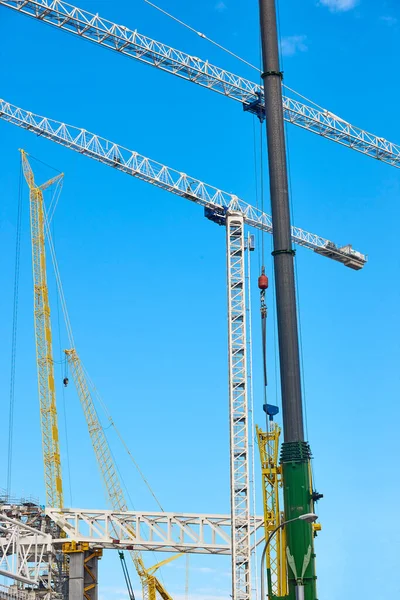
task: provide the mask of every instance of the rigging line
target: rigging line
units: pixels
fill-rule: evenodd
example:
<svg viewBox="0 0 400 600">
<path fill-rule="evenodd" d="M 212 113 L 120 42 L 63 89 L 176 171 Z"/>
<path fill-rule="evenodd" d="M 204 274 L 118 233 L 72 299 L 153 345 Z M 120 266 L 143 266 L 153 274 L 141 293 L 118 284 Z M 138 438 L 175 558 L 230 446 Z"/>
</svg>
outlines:
<svg viewBox="0 0 400 600">
<path fill-rule="evenodd" d="M 109 411 L 107 406 L 102 398 L 93 382 L 90 377 L 84 365 L 81 363 L 87 379 L 94 392 L 97 399 L 101 405 L 105 413 L 108 420 L 114 429 L 119 439 L 145 484 L 161 511 L 165 513 L 165 511 L 152 488 L 150 484 L 146 478 L 143 472 L 134 458 L 130 450 L 118 428 L 115 423 Z"/>
<path fill-rule="evenodd" d="M 256 131 L 256 118 L 254 115 L 253 122 L 253 149 L 254 169 L 255 187 L 256 203 L 256 207 L 260 210 L 259 199 L 259 187 L 258 164 L 257 148 Z M 259 229 L 257 229 L 256 234 L 257 245 L 258 267 L 258 271 L 262 270 L 261 269 L 261 248 L 260 237 L 261 233 Z"/>
<path fill-rule="evenodd" d="M 29 157 L 40 163 L 49 168 L 60 174 L 61 174 L 61 171 L 49 164 L 41 160 L 29 153 Z"/>
<path fill-rule="evenodd" d="M 49 224 L 51 224 L 54 214 L 58 204 L 59 199 L 61 195 L 62 187 L 62 180 L 61 180 L 57 182 L 57 185 L 47 212 L 48 212 L 48 216 Z"/>
<path fill-rule="evenodd" d="M 261 75 L 262 71 L 262 68 L 256 66 L 239 55 L 233 52 L 207 36 L 166 11 L 160 7 L 153 3 L 148 0 L 143 0 L 148 4 L 159 11 L 186 28 L 193 32 L 200 37 L 211 43 L 225 52 L 242 62 L 256 71 Z M 282 84 L 284 88 L 290 91 L 301 98 L 323 111 L 326 110 L 320 105 L 301 93 L 286 85 Z"/>
<path fill-rule="evenodd" d="M 15 392 L 15 378 L 16 366 L 17 344 L 18 318 L 19 278 L 20 280 L 20 257 L 21 239 L 22 217 L 22 178 L 23 174 L 22 161 L 21 155 L 20 166 L 17 217 L 15 253 L 14 278 L 13 312 L 12 329 L 11 365 L 10 384 L 9 409 L 8 453 L 7 468 L 7 497 L 9 497 L 11 492 L 12 468 L 13 442 L 14 416 Z"/>
<path fill-rule="evenodd" d="M 203 39 L 204 39 L 222 50 L 260 73 L 259 69 L 249 62 L 204 34 L 204 33 L 198 31 L 194 28 L 184 22 L 148 0 L 143 0 L 148 4 L 170 18 L 196 34 Z"/>
<path fill-rule="evenodd" d="M 247 274 L 247 282 L 248 288 L 247 293 L 248 311 L 248 337 L 249 385 L 250 413 L 250 417 L 251 435 L 249 436 L 250 444 L 250 450 L 251 474 L 252 478 L 250 484 L 252 500 L 253 516 L 253 529 L 254 537 L 256 534 L 256 526 L 255 522 L 256 510 L 255 459 L 255 448 L 254 450 L 255 440 L 254 397 L 253 374 L 253 354 L 252 331 L 251 274 L 251 252 L 249 248 L 249 233 L 248 240 L 247 251 L 248 255 Z M 254 560 L 254 583 L 255 597 L 258 598 L 258 581 L 257 558 L 255 547 L 252 552 Z"/>
<path fill-rule="evenodd" d="M 68 312 L 64 293 L 59 269 L 54 246 L 53 241 L 46 210 L 44 210 L 44 218 L 46 234 L 50 251 L 51 256 L 56 279 L 57 287 L 59 295 L 63 313 L 69 341 L 71 348 L 75 348 L 74 340 Z"/>
<path fill-rule="evenodd" d="M 296 258 L 295 256 L 293 259 L 294 264 L 297 317 L 299 336 L 300 371 L 302 395 L 303 399 L 304 412 L 305 430 L 306 438 L 308 438 L 308 426 L 307 395 L 305 386 L 304 365 L 301 319 L 300 300 L 298 273 L 298 268 Z M 288 177 L 288 188 L 290 207 L 290 212 L 291 220 L 294 221 L 295 217 L 292 180 L 291 157 L 288 129 L 285 121 L 284 126 L 284 130 L 286 149 L 286 153 Z M 283 67 L 283 57 L 280 57 L 281 63 Z M 278 22 L 279 20 L 279 8 L 278 9 Z M 279 6 L 279 2 L 276 4 Z"/>
<path fill-rule="evenodd" d="M 57 286 L 59 294 L 70 345 L 74 349 L 75 345 L 64 293 L 60 274 L 53 242 L 46 211 L 44 211 L 46 233 L 48 240 L 54 270 L 56 277 Z M 110 422 L 117 434 L 120 440 L 151 494 L 162 512 L 165 512 L 149 483 L 139 466 L 132 455 L 119 430 L 116 426 L 105 404 L 89 376 L 83 364 L 82 367 L 90 383 Z"/>
<path fill-rule="evenodd" d="M 66 411 L 66 403 L 65 388 L 63 385 L 62 390 L 62 397 L 63 415 L 65 436 L 66 448 L 67 467 L 68 481 L 70 501 L 70 506 L 74 505 L 73 504 L 72 497 L 72 487 L 71 478 L 70 459 L 69 444 L 68 427 Z M 63 367 L 65 364 L 66 360 L 63 356 L 61 337 L 60 314 L 60 309 L 59 294 L 56 295 L 57 318 L 58 338 L 60 358 L 60 361 L 57 361 L 59 365 L 60 374 L 60 378 L 63 379 Z M 54 239 L 54 221 L 53 223 L 53 241 Z"/>
<path fill-rule="evenodd" d="M 116 427 L 107 407 L 101 397 L 96 387 L 90 377 L 83 363 L 81 362 L 82 369 L 89 384 L 92 388 L 97 399 L 105 412 L 110 423 L 109 427 L 105 428 L 102 425 L 99 420 L 100 425 L 105 435 L 111 456 L 121 482 L 129 501 L 129 505 L 135 510 L 135 505 L 118 464 L 107 437 L 105 430 L 112 426 L 122 442 L 130 457 L 149 490 L 162 512 L 165 512 L 139 467 L 130 452 Z M 162 571 L 159 571 L 159 576 L 164 586 Z M 154 557 L 156 561 L 156 555 L 154 551 L 151 552 Z M 141 533 L 146 537 L 143 532 Z"/>
<path fill-rule="evenodd" d="M 302 321 L 301 317 L 300 300 L 298 273 L 297 261 L 295 261 L 295 278 L 296 298 L 298 319 L 299 339 L 300 360 L 301 376 L 301 383 L 303 395 L 304 414 L 305 422 L 305 427 L 306 439 L 308 439 L 308 416 L 307 395 L 305 381 L 304 357 L 303 348 Z"/>
</svg>

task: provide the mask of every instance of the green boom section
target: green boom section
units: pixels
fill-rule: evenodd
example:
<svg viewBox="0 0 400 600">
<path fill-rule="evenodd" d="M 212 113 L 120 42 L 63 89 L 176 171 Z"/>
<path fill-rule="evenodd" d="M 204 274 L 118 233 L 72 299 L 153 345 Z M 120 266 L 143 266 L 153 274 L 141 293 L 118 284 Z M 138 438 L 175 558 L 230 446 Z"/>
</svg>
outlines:
<svg viewBox="0 0 400 600">
<path fill-rule="evenodd" d="M 286 526 L 286 537 L 287 541 L 286 554 L 288 568 L 289 594 L 286 598 L 293 600 L 317 600 L 314 543 L 314 535 L 312 525 L 304 521 L 298 520 Z M 282 444 L 281 453 L 285 514 L 285 520 L 295 519 L 304 514 L 314 512 L 314 506 L 310 470 L 311 451 L 308 442 L 287 442 Z M 302 590 L 300 586 L 305 586 Z"/>
</svg>

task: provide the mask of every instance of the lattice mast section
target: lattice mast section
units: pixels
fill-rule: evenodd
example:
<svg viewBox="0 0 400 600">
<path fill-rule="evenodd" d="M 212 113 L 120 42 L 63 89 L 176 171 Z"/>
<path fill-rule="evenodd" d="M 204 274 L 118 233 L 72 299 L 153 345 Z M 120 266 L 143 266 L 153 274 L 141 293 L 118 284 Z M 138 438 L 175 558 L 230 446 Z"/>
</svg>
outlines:
<svg viewBox="0 0 400 600">
<path fill-rule="evenodd" d="M 34 296 L 34 319 L 36 354 L 43 454 L 46 498 L 46 505 L 62 509 L 64 502 L 61 469 L 57 412 L 50 312 L 46 266 L 45 237 L 45 219 L 43 195 L 44 190 L 61 180 L 62 174 L 39 186 L 35 184 L 34 175 L 25 152 L 21 150 L 23 172 L 30 191 L 30 215 Z"/>
<path fill-rule="evenodd" d="M 232 600 L 250 600 L 251 596 L 250 513 L 248 415 L 246 326 L 244 218 L 240 212 L 227 213 L 226 226 L 227 246 L 228 308 L 228 339 L 230 454 L 232 534 Z"/>
<path fill-rule="evenodd" d="M 279 442 L 281 430 L 276 423 L 271 422 L 269 431 L 265 432 L 258 427 L 256 429 L 262 472 L 262 482 L 265 538 L 268 539 L 271 533 L 276 530 L 283 518 L 283 512 L 280 505 L 280 496 L 282 492 L 282 468 L 279 464 Z M 269 598 L 276 597 L 284 597 L 288 595 L 287 572 L 285 550 L 286 546 L 284 529 L 279 529 L 271 539 L 267 548 L 266 559 L 268 594 Z"/>
<path fill-rule="evenodd" d="M 86 421 L 90 437 L 105 488 L 108 499 L 113 510 L 127 512 L 128 508 L 122 486 L 106 436 L 100 422 L 80 359 L 75 349 L 69 349 L 65 351 Z M 164 600 L 172 600 L 172 598 L 164 588 L 160 581 L 153 575 L 147 572 L 140 552 L 131 550 L 129 552 L 142 584 L 143 600 L 156 600 L 156 593 Z M 134 530 L 131 526 L 130 533 L 135 537 Z"/>
</svg>

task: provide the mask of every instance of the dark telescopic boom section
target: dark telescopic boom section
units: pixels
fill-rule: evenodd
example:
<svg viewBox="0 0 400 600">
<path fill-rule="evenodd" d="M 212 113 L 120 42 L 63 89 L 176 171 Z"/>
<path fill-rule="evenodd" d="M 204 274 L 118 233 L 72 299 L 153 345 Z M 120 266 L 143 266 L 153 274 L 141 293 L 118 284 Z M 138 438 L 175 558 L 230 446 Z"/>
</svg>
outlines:
<svg viewBox="0 0 400 600">
<path fill-rule="evenodd" d="M 282 101 L 282 74 L 280 70 L 275 0 L 259 0 L 263 59 L 263 73 L 269 168 L 271 206 L 273 221 L 274 260 L 282 401 L 284 442 L 281 449 L 281 456 L 284 502 L 284 520 L 289 522 L 286 526 L 286 544 L 285 553 L 289 585 L 288 600 L 317 600 L 314 545 L 314 531 L 311 524 L 299 519 L 303 514 L 314 513 L 314 500 L 320 496 L 313 491 L 310 465 L 311 453 L 308 443 L 304 439 L 304 432 L 297 316 L 294 270 L 294 252 L 292 248 L 285 137 Z M 270 600 L 275 600 L 271 593 Z"/>
<path fill-rule="evenodd" d="M 263 72 L 269 165 L 269 170 L 274 249 L 273 253 L 275 270 L 278 330 L 279 340 L 280 364 L 284 434 L 285 441 L 304 441 L 304 436 L 297 317 L 294 274 L 294 252 L 292 248 L 286 153 L 282 99 L 282 75 L 280 71 L 275 4 L 275 0 L 260 0 L 260 13 L 263 59 Z"/>
</svg>

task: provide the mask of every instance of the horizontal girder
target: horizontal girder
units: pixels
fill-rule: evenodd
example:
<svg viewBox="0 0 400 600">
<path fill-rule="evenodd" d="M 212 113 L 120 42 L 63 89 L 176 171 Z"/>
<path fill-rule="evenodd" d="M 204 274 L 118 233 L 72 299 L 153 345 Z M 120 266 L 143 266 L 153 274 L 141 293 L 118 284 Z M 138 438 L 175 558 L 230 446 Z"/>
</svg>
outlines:
<svg viewBox="0 0 400 600">
<path fill-rule="evenodd" d="M 122 512 L 105 510 L 63 509 L 45 508 L 46 515 L 59 526 L 67 537 L 53 539 L 53 545 L 70 541 L 78 543 L 86 542 L 94 546 L 109 549 L 128 549 L 144 551 L 179 552 L 202 554 L 216 554 L 227 555 L 231 554 L 231 517 L 227 515 L 157 512 L 144 512 L 132 511 Z M 259 530 L 262 538 L 263 517 L 254 517 L 254 529 Z"/>
</svg>

